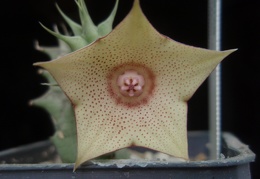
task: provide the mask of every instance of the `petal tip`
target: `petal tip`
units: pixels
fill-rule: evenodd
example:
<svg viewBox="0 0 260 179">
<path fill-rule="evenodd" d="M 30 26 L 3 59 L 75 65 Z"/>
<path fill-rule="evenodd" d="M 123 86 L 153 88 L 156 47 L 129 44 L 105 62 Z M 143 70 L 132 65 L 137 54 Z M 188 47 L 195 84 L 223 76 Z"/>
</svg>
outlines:
<svg viewBox="0 0 260 179">
<path fill-rule="evenodd" d="M 48 62 L 39 62 L 33 63 L 33 66 L 41 67 L 46 69 L 50 63 L 51 62 L 46 61 Z"/>
<path fill-rule="evenodd" d="M 233 53 L 238 50 L 237 48 L 235 49 L 226 50 L 222 51 L 225 55 L 226 53 L 226 57 L 227 56 Z"/>
<path fill-rule="evenodd" d="M 73 170 L 74 173 L 76 170 L 80 165 L 80 164 L 76 162 L 74 165 Z"/>
<path fill-rule="evenodd" d="M 45 65 L 43 64 L 47 62 L 37 62 L 32 64 L 34 65 L 32 66 L 37 66 L 42 67 Z"/>
<path fill-rule="evenodd" d="M 44 62 L 37 62 L 32 64 L 34 65 L 32 66 L 42 66 L 40 65 Z"/>
<path fill-rule="evenodd" d="M 75 172 L 80 166 L 82 164 L 88 160 L 82 160 L 82 158 L 77 158 L 77 159 L 74 164 L 73 172 Z"/>
<path fill-rule="evenodd" d="M 228 52 L 232 53 L 238 50 L 238 48 L 234 48 L 236 49 L 225 50 Z"/>
</svg>

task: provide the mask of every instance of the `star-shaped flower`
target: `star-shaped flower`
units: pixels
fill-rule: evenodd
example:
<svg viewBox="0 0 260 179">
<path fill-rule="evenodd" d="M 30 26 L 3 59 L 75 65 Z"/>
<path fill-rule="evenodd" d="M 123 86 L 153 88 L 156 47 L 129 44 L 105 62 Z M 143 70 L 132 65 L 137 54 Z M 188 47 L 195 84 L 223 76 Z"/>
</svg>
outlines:
<svg viewBox="0 0 260 179">
<path fill-rule="evenodd" d="M 40 66 L 48 70 L 53 76 L 72 102 L 75 111 L 77 127 L 78 153 L 75 168 L 86 161 L 106 153 L 131 146 L 140 146 L 153 149 L 174 156 L 188 160 L 187 141 L 187 102 L 199 86 L 213 70 L 221 60 L 235 50 L 229 50 L 220 52 L 184 45 L 158 33 L 150 24 L 140 9 L 139 0 L 135 0 L 133 7 L 128 15 L 110 34 L 79 50 L 57 59 L 49 62 L 36 63 L 35 65 Z"/>
</svg>

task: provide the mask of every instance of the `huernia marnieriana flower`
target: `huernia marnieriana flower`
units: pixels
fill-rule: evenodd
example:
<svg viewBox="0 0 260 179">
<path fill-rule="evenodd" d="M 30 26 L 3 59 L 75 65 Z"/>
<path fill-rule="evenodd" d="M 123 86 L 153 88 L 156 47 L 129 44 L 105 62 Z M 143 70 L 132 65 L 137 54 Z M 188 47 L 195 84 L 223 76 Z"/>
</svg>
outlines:
<svg viewBox="0 0 260 179">
<path fill-rule="evenodd" d="M 224 58 L 235 50 L 229 50 L 220 52 L 184 45 L 158 33 L 151 25 L 141 11 L 139 0 L 135 0 L 132 9 L 125 19 L 108 35 L 77 51 L 52 61 L 36 63 L 35 65 L 43 67 L 49 71 L 74 105 L 77 127 L 78 153 L 75 168 L 86 161 L 106 153 L 131 146 L 139 146 L 148 148 L 181 158 L 188 159 L 187 138 L 187 102 L 201 84 L 220 62 Z"/>
</svg>

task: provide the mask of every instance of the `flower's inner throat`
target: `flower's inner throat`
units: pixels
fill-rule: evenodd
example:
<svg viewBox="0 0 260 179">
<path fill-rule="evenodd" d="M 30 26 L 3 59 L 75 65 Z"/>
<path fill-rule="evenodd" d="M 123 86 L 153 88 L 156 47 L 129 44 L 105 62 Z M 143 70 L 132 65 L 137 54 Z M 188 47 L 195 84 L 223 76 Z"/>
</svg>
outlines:
<svg viewBox="0 0 260 179">
<path fill-rule="evenodd" d="M 121 94 L 125 96 L 133 97 L 141 95 L 143 90 L 143 87 L 145 83 L 143 76 L 138 74 L 136 71 L 132 70 L 127 70 L 129 71 L 124 71 L 126 72 L 118 77 L 117 83 L 120 89 Z"/>
<path fill-rule="evenodd" d="M 142 64 L 132 63 L 123 63 L 123 64 L 116 66 L 110 70 L 107 77 L 108 83 L 108 90 L 110 95 L 118 105 L 121 105 L 127 107 L 136 107 L 147 104 L 151 100 L 149 99 L 153 96 L 153 92 L 155 88 L 155 76 L 151 69 Z"/>
</svg>

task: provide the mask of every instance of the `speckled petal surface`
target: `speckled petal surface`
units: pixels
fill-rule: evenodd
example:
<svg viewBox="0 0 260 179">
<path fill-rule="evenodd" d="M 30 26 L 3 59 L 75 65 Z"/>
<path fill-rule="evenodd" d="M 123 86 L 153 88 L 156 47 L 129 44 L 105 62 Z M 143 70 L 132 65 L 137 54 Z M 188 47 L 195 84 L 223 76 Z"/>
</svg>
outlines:
<svg viewBox="0 0 260 179">
<path fill-rule="evenodd" d="M 139 1 L 135 0 L 133 7 L 127 17 L 107 36 L 98 40 L 92 44 L 75 52 L 50 62 L 37 63 L 36 65 L 40 66 L 48 70 L 54 77 L 74 105 L 77 125 L 78 155 L 75 167 L 77 167 L 84 162 L 100 155 L 133 145 L 149 148 L 181 158 L 188 159 L 187 142 L 187 131 L 186 127 L 187 119 L 187 101 L 220 61 L 235 50 L 219 52 L 189 46 L 179 43 L 160 34 L 152 27 L 143 14 L 140 8 Z M 115 81 L 122 72 L 129 70 L 135 70 L 144 77 L 145 83 L 143 92 L 140 96 L 134 97 L 125 97 L 121 95 Z"/>
</svg>

